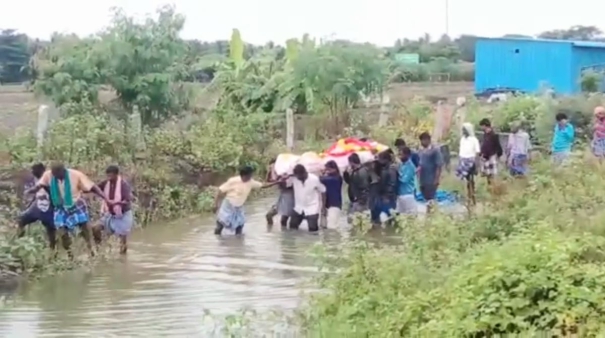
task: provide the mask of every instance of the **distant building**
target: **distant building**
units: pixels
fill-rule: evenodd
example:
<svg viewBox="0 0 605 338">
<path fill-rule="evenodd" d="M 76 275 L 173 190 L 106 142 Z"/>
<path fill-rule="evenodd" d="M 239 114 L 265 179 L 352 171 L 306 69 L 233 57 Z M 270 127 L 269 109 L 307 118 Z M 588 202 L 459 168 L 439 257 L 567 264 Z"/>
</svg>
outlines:
<svg viewBox="0 0 605 338">
<path fill-rule="evenodd" d="M 503 88 L 532 93 L 542 89 L 550 88 L 559 94 L 571 94 L 581 92 L 580 81 L 582 71 L 590 69 L 602 72 L 605 68 L 605 43 L 577 41 L 505 38 L 481 38 L 476 41 L 475 87 L 476 93 L 483 93 L 499 88 Z"/>
</svg>

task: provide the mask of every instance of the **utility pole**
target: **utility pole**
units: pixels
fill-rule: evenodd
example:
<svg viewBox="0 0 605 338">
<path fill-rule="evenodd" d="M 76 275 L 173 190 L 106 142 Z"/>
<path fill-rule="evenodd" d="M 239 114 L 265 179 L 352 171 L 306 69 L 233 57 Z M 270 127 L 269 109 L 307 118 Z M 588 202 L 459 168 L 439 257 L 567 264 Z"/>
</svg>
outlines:
<svg viewBox="0 0 605 338">
<path fill-rule="evenodd" d="M 445 34 L 449 36 L 449 0 L 445 0 Z"/>
</svg>

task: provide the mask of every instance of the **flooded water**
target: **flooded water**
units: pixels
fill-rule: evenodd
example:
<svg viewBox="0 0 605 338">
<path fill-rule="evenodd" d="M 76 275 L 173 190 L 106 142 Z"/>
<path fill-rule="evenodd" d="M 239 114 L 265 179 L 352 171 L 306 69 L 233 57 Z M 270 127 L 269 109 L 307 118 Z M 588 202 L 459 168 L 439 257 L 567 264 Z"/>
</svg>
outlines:
<svg viewBox="0 0 605 338">
<path fill-rule="evenodd" d="M 297 231 L 281 231 L 279 223 L 268 233 L 264 214 L 275 198 L 266 198 L 252 202 L 247 208 L 248 221 L 242 238 L 238 238 L 227 231 L 219 238 L 213 235 L 214 219 L 210 217 L 200 217 L 181 220 L 176 224 L 156 225 L 135 233 L 130 244 L 128 256 L 96 265 L 92 271 L 80 269 L 26 284 L 8 300 L 8 304 L 0 312 L 0 337 L 114 337 L 161 336 L 182 337 L 207 336 L 208 329 L 203 322 L 206 309 L 217 314 L 228 314 L 244 308 L 252 308 L 257 310 L 292 309 L 297 307 L 304 282 L 317 271 L 309 254 L 311 247 L 318 242 L 336 244 L 349 234 L 346 228 L 325 230 L 317 234 L 309 234 L 304 227 Z M 397 239 L 380 232 L 374 240 L 391 242 Z"/>
<path fill-rule="evenodd" d="M 270 233 L 266 228 L 264 213 L 274 199 L 261 199 L 250 204 L 247 209 L 248 222 L 241 239 L 226 231 L 220 239 L 213 235 L 214 221 L 211 217 L 190 218 L 173 225 L 156 225 L 134 233 L 128 255 L 119 261 L 113 260 L 95 267 L 93 271 L 73 271 L 24 285 L 0 312 L 0 337 L 44 337 L 183 336 L 199 336 L 205 330 L 202 324 L 205 309 L 215 313 L 231 313 L 244 307 L 259 309 L 293 309 L 299 302 L 302 282 L 317 271 L 307 251 L 317 242 L 335 243 L 343 238 L 338 230 L 327 230 L 318 235 L 306 233 L 306 229 L 294 232 L 281 230 L 278 223 Z"/>
</svg>

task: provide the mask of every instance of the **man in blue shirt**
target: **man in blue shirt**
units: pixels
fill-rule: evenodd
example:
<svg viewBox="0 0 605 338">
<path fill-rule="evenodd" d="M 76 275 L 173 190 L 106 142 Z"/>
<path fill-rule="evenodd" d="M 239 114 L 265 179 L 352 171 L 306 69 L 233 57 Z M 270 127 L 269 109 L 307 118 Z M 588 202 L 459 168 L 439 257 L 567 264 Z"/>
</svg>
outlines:
<svg viewBox="0 0 605 338">
<path fill-rule="evenodd" d="M 412 214 L 417 210 L 415 196 L 415 187 L 416 167 L 411 159 L 412 151 L 407 147 L 405 146 L 400 149 L 400 156 L 401 162 L 398 168 L 398 176 L 399 182 L 398 187 L 397 208 L 397 212 L 401 214 Z"/>
<path fill-rule="evenodd" d="M 397 149 L 400 155 L 403 148 L 407 148 L 406 143 L 402 138 L 397 138 L 399 139 L 396 139 L 394 144 Z M 417 152 L 413 152 L 410 148 L 411 154 L 409 157 L 416 168 L 417 167 L 418 167 L 420 161 L 419 156 Z"/>
<path fill-rule="evenodd" d="M 568 121 L 566 114 L 562 113 L 558 113 L 556 116 L 557 123 L 554 129 L 554 133 L 551 147 L 553 162 L 556 166 L 562 164 L 569 158 L 575 135 L 574 127 Z"/>
</svg>

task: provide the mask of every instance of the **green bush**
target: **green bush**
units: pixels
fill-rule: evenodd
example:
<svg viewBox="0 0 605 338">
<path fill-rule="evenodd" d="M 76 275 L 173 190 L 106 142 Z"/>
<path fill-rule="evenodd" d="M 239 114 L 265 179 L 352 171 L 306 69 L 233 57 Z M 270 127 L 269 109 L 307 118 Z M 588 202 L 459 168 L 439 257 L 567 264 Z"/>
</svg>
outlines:
<svg viewBox="0 0 605 338">
<path fill-rule="evenodd" d="M 417 64 L 400 64 L 394 63 L 391 68 L 392 77 L 392 81 L 397 82 L 415 82 L 438 81 L 474 81 L 474 64 L 462 62 L 454 62 L 445 58 L 435 58 L 429 62 Z"/>
<path fill-rule="evenodd" d="M 605 200 L 599 192 L 605 185 L 601 178 L 605 171 L 600 165 L 585 160 L 580 153 L 567 167 L 554 171 L 546 159 L 536 159 L 532 167 L 532 175 L 527 183 L 512 181 L 507 185 L 507 193 L 484 200 L 481 209 L 465 216 L 456 217 L 438 214 L 420 222 L 408 219 L 399 219 L 401 240 L 397 246 L 376 246 L 360 237 L 333 251 L 325 250 L 320 256 L 324 273 L 317 281 L 326 292 L 312 295 L 300 315 L 305 329 L 312 336 L 389 337 L 482 337 L 510 334 L 532 335 L 541 334 L 592 336 L 605 330 L 605 311 L 603 295 L 605 252 L 604 212 L 600 206 Z"/>
</svg>

